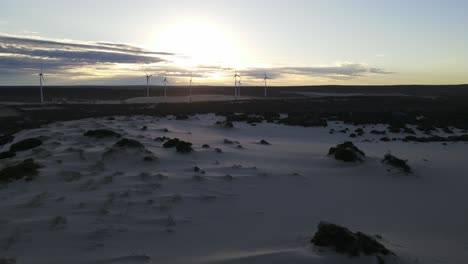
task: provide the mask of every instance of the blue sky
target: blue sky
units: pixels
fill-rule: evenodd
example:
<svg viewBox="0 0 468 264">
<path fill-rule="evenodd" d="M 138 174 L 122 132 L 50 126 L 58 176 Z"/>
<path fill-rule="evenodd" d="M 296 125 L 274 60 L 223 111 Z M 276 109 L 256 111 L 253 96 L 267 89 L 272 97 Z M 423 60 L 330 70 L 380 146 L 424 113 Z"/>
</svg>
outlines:
<svg viewBox="0 0 468 264">
<path fill-rule="evenodd" d="M 14 0 L 0 3 L 0 55 L 0 85 L 21 85 L 34 84 L 37 65 L 43 65 L 51 84 L 139 84 L 142 70 L 155 72 L 157 76 L 167 73 L 175 83 L 183 83 L 189 75 L 195 75 L 200 84 L 230 84 L 233 68 L 238 69 L 245 77 L 244 83 L 253 85 L 261 83 L 260 77 L 265 71 L 274 78 L 271 85 L 342 84 L 447 84 L 468 83 L 468 35 L 465 28 L 468 23 L 468 1 L 400 1 L 325 0 L 261 1 L 189 1 L 111 0 L 90 1 L 46 0 L 38 1 Z M 143 59 L 133 51 L 123 59 L 125 51 L 108 50 L 108 46 L 80 48 L 79 52 L 69 53 L 71 44 L 93 44 L 103 42 L 114 45 L 123 44 L 149 52 L 163 52 L 172 54 L 142 54 L 151 58 Z M 31 41 L 38 39 L 63 43 L 52 47 L 47 42 L 39 43 Z M 72 51 L 79 51 L 75 45 Z"/>
</svg>

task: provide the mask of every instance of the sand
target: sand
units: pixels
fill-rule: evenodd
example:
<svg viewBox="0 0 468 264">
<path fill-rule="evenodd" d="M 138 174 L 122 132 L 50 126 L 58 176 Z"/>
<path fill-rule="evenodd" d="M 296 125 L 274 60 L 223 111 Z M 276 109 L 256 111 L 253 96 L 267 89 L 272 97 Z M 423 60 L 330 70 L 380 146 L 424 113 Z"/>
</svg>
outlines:
<svg viewBox="0 0 468 264">
<path fill-rule="evenodd" d="M 468 149 L 466 143 L 451 143 L 447 146 L 437 143 L 378 142 L 379 136 L 367 135 L 353 140 L 367 155 L 363 164 L 346 164 L 326 156 L 330 147 L 349 139 L 346 134 L 329 134 L 330 129 L 356 128 L 342 123 L 329 123 L 329 128 L 303 128 L 264 123 L 256 126 L 234 122 L 235 129 L 220 128 L 213 124 L 221 118 L 208 114 L 191 117 L 187 120 L 142 116 L 89 119 L 53 123 L 38 129 L 17 132 L 15 142 L 28 137 L 42 137 L 45 143 L 38 148 L 20 153 L 15 158 L 0 161 L 0 168 L 27 158 L 33 158 L 43 167 L 33 182 L 14 182 L 0 190 L 0 256 L 17 258 L 18 263 L 241 263 L 376 263 L 376 257 L 350 258 L 314 248 L 309 242 L 319 221 L 330 221 L 371 235 L 380 234 L 380 241 L 398 256 L 386 258 L 387 263 L 463 263 L 468 257 L 468 230 L 465 223 L 468 218 L 467 194 Z M 147 154 L 140 150 L 126 150 L 110 155 L 104 155 L 118 139 L 94 139 L 82 136 L 86 130 L 99 128 L 112 129 L 125 137 L 138 140 L 158 158 L 152 162 L 141 161 Z M 389 149 L 394 155 L 408 160 L 416 174 L 405 175 L 391 171 L 380 161 Z M 163 148 L 154 138 L 164 136 L 192 142 L 195 152 L 185 155 Z M 365 131 L 385 129 L 383 125 L 365 126 Z M 272 145 L 258 144 L 263 138 Z M 225 144 L 224 139 L 239 143 Z M 204 173 L 193 171 L 198 166 Z M 202 148 L 202 144 L 209 144 L 211 148 Z M 9 149 L 8 143 L 0 151 Z"/>
</svg>

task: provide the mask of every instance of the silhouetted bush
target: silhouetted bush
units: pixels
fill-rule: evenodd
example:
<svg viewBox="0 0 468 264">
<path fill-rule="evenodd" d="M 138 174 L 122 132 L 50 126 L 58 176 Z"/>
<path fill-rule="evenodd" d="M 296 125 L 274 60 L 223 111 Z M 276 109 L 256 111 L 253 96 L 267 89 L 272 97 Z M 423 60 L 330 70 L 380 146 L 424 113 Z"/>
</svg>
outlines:
<svg viewBox="0 0 468 264">
<path fill-rule="evenodd" d="M 371 130 L 373 131 L 370 131 L 371 134 L 378 135 L 384 135 L 388 133 L 385 131 Z"/>
<path fill-rule="evenodd" d="M 0 160 L 14 157 L 16 156 L 15 152 L 7 151 L 3 152 L 1 152 L 0 155 Z"/>
<path fill-rule="evenodd" d="M 2 146 L 11 142 L 14 140 L 14 136 L 10 135 L 4 135 L 0 136 L 0 146 Z"/>
<path fill-rule="evenodd" d="M 311 243 L 317 246 L 330 248 L 341 254 L 346 254 L 350 256 L 358 256 L 362 254 L 367 255 L 372 255 L 377 254 L 388 255 L 393 253 L 373 238 L 363 233 L 359 232 L 354 233 L 344 227 L 329 223 L 323 222 L 319 222 L 318 229 L 311 241 Z"/>
<path fill-rule="evenodd" d="M 27 159 L 20 163 L 15 165 L 9 166 L 1 170 L 0 171 L 0 183 L 8 183 L 13 181 L 16 180 L 24 179 L 28 181 L 32 180 L 34 176 L 38 175 L 38 169 L 41 167 L 36 163 L 35 163 L 33 159 Z"/>
<path fill-rule="evenodd" d="M 179 141 L 176 145 L 176 148 L 177 152 L 184 154 L 187 154 L 193 152 L 192 143 L 183 141 Z"/>
<path fill-rule="evenodd" d="M 412 169 L 410 167 L 407 163 L 407 160 L 402 160 L 390 154 L 392 153 L 387 153 L 382 161 L 384 163 L 397 169 L 409 174 L 413 173 Z"/>
<path fill-rule="evenodd" d="M 176 116 L 176 120 L 185 120 L 189 119 L 189 115 L 185 114 L 179 114 L 177 115 Z"/>
<path fill-rule="evenodd" d="M 35 148 L 41 145 L 42 145 L 42 141 L 40 139 L 36 138 L 29 138 L 18 142 L 10 146 L 10 152 L 19 152 L 24 151 Z"/>
<path fill-rule="evenodd" d="M 211 146 L 207 144 L 203 144 L 202 147 L 202 148 L 207 149 L 211 148 L 209 147 Z"/>
<path fill-rule="evenodd" d="M 144 148 L 144 145 L 138 141 L 136 140 L 125 138 L 124 138 L 120 140 L 115 144 L 114 143 L 114 147 L 123 148 Z"/>
<path fill-rule="evenodd" d="M 177 138 L 172 138 L 174 139 L 170 139 L 163 144 L 163 147 L 166 148 L 170 148 L 175 147 L 180 140 Z"/>
<path fill-rule="evenodd" d="M 99 129 L 97 130 L 90 130 L 84 133 L 84 136 L 96 138 L 102 139 L 100 138 L 116 137 L 118 138 L 122 136 L 118 133 L 111 130 L 105 129 Z"/>
<path fill-rule="evenodd" d="M 270 143 L 263 139 L 260 141 L 260 144 L 265 145 L 272 145 Z"/>
<path fill-rule="evenodd" d="M 216 124 L 217 125 L 224 128 L 234 128 L 234 126 L 232 122 L 227 120 L 223 121 L 217 121 Z"/>
<path fill-rule="evenodd" d="M 190 153 L 193 151 L 192 144 L 193 143 L 183 141 L 178 139 L 179 138 L 173 138 L 175 139 L 170 139 L 166 142 L 163 145 L 164 148 L 171 148 L 175 147 L 177 151 L 178 152 L 184 154 Z"/>
<path fill-rule="evenodd" d="M 334 155 L 335 159 L 347 162 L 353 162 L 362 161 L 365 154 L 359 149 L 351 142 L 346 142 L 342 144 L 340 144 L 335 147 L 330 148 L 328 155 Z"/>
<path fill-rule="evenodd" d="M 170 138 L 163 136 L 165 137 L 158 137 L 154 139 L 154 141 L 163 142 L 169 140 Z"/>
</svg>

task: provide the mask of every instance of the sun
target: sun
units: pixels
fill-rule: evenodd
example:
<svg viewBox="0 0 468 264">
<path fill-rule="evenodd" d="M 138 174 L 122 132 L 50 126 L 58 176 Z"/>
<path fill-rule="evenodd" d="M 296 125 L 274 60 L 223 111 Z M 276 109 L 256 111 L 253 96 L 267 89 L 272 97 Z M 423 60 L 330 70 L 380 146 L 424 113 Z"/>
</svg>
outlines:
<svg viewBox="0 0 468 264">
<path fill-rule="evenodd" d="M 186 66 L 205 65 L 223 65 L 232 67 L 240 64 L 240 52 L 241 48 L 239 43 L 234 34 L 213 22 L 198 20 L 185 20 L 170 24 L 159 33 L 156 45 L 158 50 L 173 52 L 181 55 L 178 63 Z"/>
</svg>

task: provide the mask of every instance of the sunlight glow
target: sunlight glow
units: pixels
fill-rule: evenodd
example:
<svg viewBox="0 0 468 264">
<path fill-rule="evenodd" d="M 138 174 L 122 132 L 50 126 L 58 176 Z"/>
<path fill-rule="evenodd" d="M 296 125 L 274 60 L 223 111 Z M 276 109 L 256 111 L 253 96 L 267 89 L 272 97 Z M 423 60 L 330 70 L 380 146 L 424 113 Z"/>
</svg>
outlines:
<svg viewBox="0 0 468 264">
<path fill-rule="evenodd" d="M 215 23 L 201 20 L 184 20 L 173 23 L 169 23 L 167 27 L 159 34 L 156 41 L 158 50 L 165 50 L 177 53 L 181 55 L 174 63 L 179 66 L 191 67 L 204 64 L 212 64 L 221 65 L 229 67 L 237 67 L 241 66 L 240 55 L 241 44 L 236 40 L 234 35 L 227 30 L 222 28 Z"/>
</svg>

